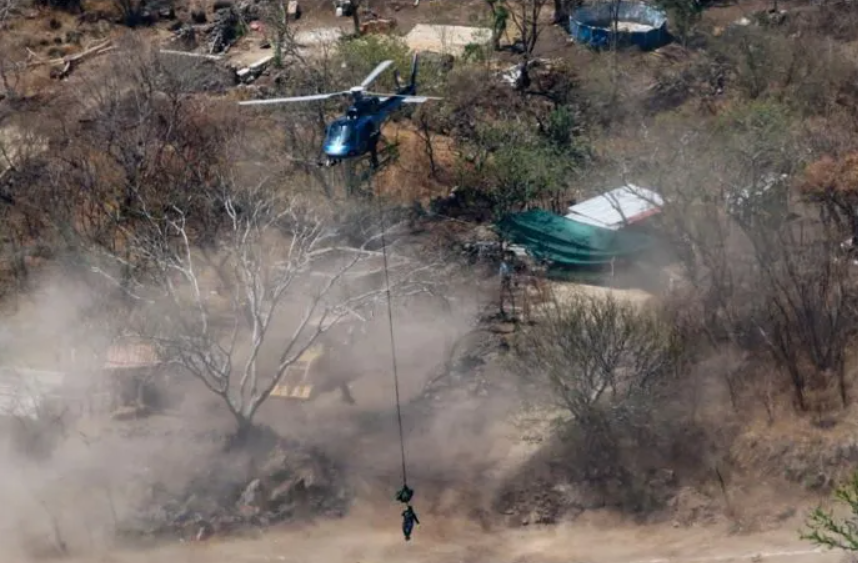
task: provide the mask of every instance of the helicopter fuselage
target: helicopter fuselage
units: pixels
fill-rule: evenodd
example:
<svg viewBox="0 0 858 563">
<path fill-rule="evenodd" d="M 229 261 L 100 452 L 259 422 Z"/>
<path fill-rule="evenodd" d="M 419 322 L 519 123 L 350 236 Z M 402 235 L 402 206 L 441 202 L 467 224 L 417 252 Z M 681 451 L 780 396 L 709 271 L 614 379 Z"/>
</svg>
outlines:
<svg viewBox="0 0 858 563">
<path fill-rule="evenodd" d="M 331 165 L 345 159 L 354 158 L 370 153 L 374 156 L 377 143 L 383 123 L 389 118 L 391 114 L 402 106 L 403 98 L 393 96 L 383 97 L 368 95 L 362 95 L 357 97 L 344 116 L 327 125 L 323 151 Z M 413 83 L 408 86 L 397 90 L 398 95 L 413 96 L 416 89 Z"/>
</svg>

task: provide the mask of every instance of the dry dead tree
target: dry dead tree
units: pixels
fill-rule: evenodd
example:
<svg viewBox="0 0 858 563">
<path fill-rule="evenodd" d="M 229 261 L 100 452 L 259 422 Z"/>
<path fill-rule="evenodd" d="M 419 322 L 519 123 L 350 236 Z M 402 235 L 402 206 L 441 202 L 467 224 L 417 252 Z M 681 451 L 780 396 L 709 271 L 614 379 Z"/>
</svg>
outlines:
<svg viewBox="0 0 858 563">
<path fill-rule="evenodd" d="M 149 228 L 128 235 L 132 253 L 149 265 L 147 281 L 156 288 L 165 307 L 146 331 L 167 357 L 203 383 L 224 401 L 238 423 L 240 433 L 250 429 L 255 414 L 294 363 L 325 333 L 346 317 L 373 306 L 386 295 L 378 262 L 378 250 L 372 250 L 384 233 L 378 228 L 358 246 L 345 244 L 341 229 L 333 226 L 322 212 L 297 197 L 279 195 L 267 186 L 259 185 L 252 189 L 211 194 L 223 206 L 226 222 L 216 243 L 202 250 L 196 246 L 185 213 L 176 208 L 148 215 Z M 400 295 L 424 290 L 424 283 L 418 279 L 434 267 L 430 264 L 417 265 L 401 256 L 393 255 L 388 258 L 393 290 Z M 274 367 L 262 368 L 260 358 L 264 351 L 277 351 Z M 214 279 L 222 298 L 213 295 L 210 279 Z M 271 328 L 291 316 L 288 328 Z"/>
<path fill-rule="evenodd" d="M 674 376 L 682 358 L 683 348 L 679 333 L 651 311 L 609 296 L 601 297 L 581 295 L 562 302 L 555 299 L 542 306 L 536 324 L 519 335 L 515 344 L 515 364 L 521 373 L 536 378 L 548 378 L 559 405 L 567 409 L 574 418 L 582 423 L 588 420 L 596 408 L 606 400 L 613 409 L 627 405 L 663 385 L 666 380 Z"/>
</svg>

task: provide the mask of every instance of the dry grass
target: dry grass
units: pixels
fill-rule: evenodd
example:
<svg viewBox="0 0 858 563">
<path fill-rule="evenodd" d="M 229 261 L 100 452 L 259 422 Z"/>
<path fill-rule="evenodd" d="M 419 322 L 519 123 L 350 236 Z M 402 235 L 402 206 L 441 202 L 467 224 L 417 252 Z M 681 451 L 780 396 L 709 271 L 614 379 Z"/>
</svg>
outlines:
<svg viewBox="0 0 858 563">
<path fill-rule="evenodd" d="M 398 144 L 399 155 L 397 160 L 378 174 L 375 179 L 375 186 L 378 192 L 390 196 L 401 202 L 408 203 L 416 200 L 425 203 L 433 197 L 448 195 L 449 187 L 442 179 L 452 171 L 455 164 L 452 139 L 432 134 L 432 144 L 439 173 L 437 180 L 432 178 L 429 158 L 426 152 L 425 141 L 410 122 L 400 122 L 387 125 L 384 132 L 390 142 Z"/>
</svg>

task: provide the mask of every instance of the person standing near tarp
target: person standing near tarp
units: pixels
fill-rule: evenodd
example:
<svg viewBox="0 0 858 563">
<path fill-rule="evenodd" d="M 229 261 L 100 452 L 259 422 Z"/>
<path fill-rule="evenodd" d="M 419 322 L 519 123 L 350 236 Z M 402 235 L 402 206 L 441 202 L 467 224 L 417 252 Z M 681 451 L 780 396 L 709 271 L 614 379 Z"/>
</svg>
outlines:
<svg viewBox="0 0 858 563">
<path fill-rule="evenodd" d="M 502 317 L 506 316 L 504 305 L 505 298 L 509 296 L 513 310 L 512 313 L 515 314 L 514 307 L 514 299 L 512 285 L 512 280 L 513 270 L 511 264 L 512 261 L 509 253 L 505 253 L 502 259 L 499 269 L 499 274 L 501 283 L 500 302 L 500 312 Z"/>
</svg>

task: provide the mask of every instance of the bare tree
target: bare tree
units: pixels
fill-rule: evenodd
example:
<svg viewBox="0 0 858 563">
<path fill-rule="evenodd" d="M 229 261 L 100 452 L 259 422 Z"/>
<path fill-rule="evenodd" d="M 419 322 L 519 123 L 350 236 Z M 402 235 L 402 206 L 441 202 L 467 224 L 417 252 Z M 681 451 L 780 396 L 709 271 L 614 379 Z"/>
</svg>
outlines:
<svg viewBox="0 0 858 563">
<path fill-rule="evenodd" d="M 522 60 L 516 85 L 518 89 L 525 90 L 530 84 L 529 72 L 532 55 L 543 29 L 545 25 L 541 18 L 543 9 L 550 0 L 486 0 L 493 17 L 493 32 L 492 37 L 495 50 L 501 50 L 500 39 L 506 30 L 508 22 L 512 22 L 515 31 L 518 37 L 515 46 L 522 56 Z"/>
<path fill-rule="evenodd" d="M 843 407 L 848 401 L 845 373 L 847 347 L 858 331 L 858 293 L 849 275 L 850 261 L 836 258 L 833 254 L 837 239 L 815 225 L 799 222 L 785 226 L 764 242 L 756 241 L 756 254 L 762 289 L 759 293 L 763 304 L 756 318 L 757 327 L 778 364 L 789 374 L 797 406 L 804 411 L 812 407 L 826 410 L 835 407 L 823 397 L 822 404 L 809 405 L 806 396 L 808 389 L 824 391 L 835 387 Z"/>
<path fill-rule="evenodd" d="M 352 15 L 354 30 L 354 35 L 361 36 L 361 27 L 360 12 L 362 5 L 362 0 L 351 0 L 352 8 Z"/>
<path fill-rule="evenodd" d="M 858 240 L 858 185 L 855 174 L 858 169 L 858 153 L 846 154 L 841 160 L 826 156 L 810 164 L 805 171 L 801 187 L 803 195 L 809 200 L 819 204 L 820 214 L 823 221 L 849 231 L 853 246 Z"/>
<path fill-rule="evenodd" d="M 227 141 L 235 135 L 237 115 L 226 110 L 220 115 L 215 105 L 203 105 L 186 96 L 184 82 L 169 76 L 154 53 L 133 43 L 111 61 L 112 65 L 105 74 L 82 82 L 75 93 L 77 99 L 65 104 L 64 113 L 45 120 L 52 129 L 45 134 L 56 140 L 51 158 L 44 160 L 40 179 L 28 188 L 28 200 L 37 202 L 32 211 L 37 216 L 47 218 L 68 248 L 83 256 L 128 254 L 118 275 L 124 284 L 133 283 L 136 268 L 146 268 L 141 256 L 132 256 L 125 242 L 137 229 L 149 229 L 147 215 L 176 207 L 190 215 L 198 242 L 214 237 L 220 210 L 206 207 L 211 201 L 200 195 L 217 185 L 227 159 Z"/>
<path fill-rule="evenodd" d="M 378 251 L 371 248 L 383 234 L 377 230 L 358 247 L 347 244 L 340 229 L 334 228 L 314 206 L 293 196 L 282 197 L 266 183 L 253 189 L 212 194 L 224 209 L 226 226 L 215 247 L 202 250 L 195 248 L 186 215 L 176 208 L 164 216 L 149 214 L 151 226 L 143 237 L 132 237 L 133 252 L 146 255 L 146 261 L 153 265 L 150 281 L 163 295 L 164 310 L 158 309 L 157 334 L 150 335 L 168 357 L 186 370 L 222 399 L 238 423 L 239 436 L 252 429 L 254 415 L 289 369 L 318 338 L 348 316 L 373 305 L 387 289 L 379 281 Z M 407 277 L 401 274 L 410 262 L 393 255 L 387 259 L 395 290 L 419 291 L 421 286 L 409 283 L 417 268 L 409 269 Z M 212 295 L 213 287 L 205 280 L 214 278 L 221 299 Z M 266 367 L 264 355 L 276 356 Z"/>
<path fill-rule="evenodd" d="M 263 17 L 266 29 L 270 31 L 269 39 L 273 45 L 274 53 L 273 64 L 278 67 L 282 67 L 283 63 L 284 51 L 288 50 L 287 42 L 292 43 L 293 36 L 289 22 L 287 4 L 287 0 L 274 0 L 265 6 Z"/>
<path fill-rule="evenodd" d="M 661 385 L 666 377 L 672 376 L 681 358 L 682 347 L 679 334 L 652 312 L 610 296 L 604 298 L 581 295 L 564 302 L 553 300 L 539 313 L 536 326 L 523 332 L 516 342 L 517 365 L 524 374 L 548 378 L 559 402 L 579 421 L 586 422 L 598 405 L 605 401 L 616 406 Z"/>
<path fill-rule="evenodd" d="M 856 332 L 856 289 L 849 276 L 850 261 L 837 256 L 838 245 L 854 229 L 853 188 L 849 181 L 849 158 L 838 164 L 832 160 L 821 160 L 807 170 L 803 184 L 806 201 L 791 201 L 791 187 L 797 165 L 809 151 L 797 131 L 801 130 L 778 105 L 758 102 L 724 116 L 722 125 L 708 132 L 670 131 L 674 142 L 654 167 L 662 170 L 652 181 L 666 197 L 667 205 L 660 220 L 685 268 L 685 277 L 694 290 L 694 300 L 700 327 L 717 347 L 728 339 L 738 350 L 770 352 L 784 378 L 781 388 L 791 390 L 798 410 L 828 410 L 848 401 L 844 379 L 846 348 Z"/>
<path fill-rule="evenodd" d="M 493 40 L 496 50 L 500 49 L 500 39 L 506 29 L 508 23 L 512 23 L 523 53 L 527 57 L 531 56 L 544 27 L 544 23 L 541 18 L 543 9 L 549 2 L 549 0 L 485 0 L 493 16 Z M 555 10 L 558 5 L 555 1 Z"/>
</svg>

